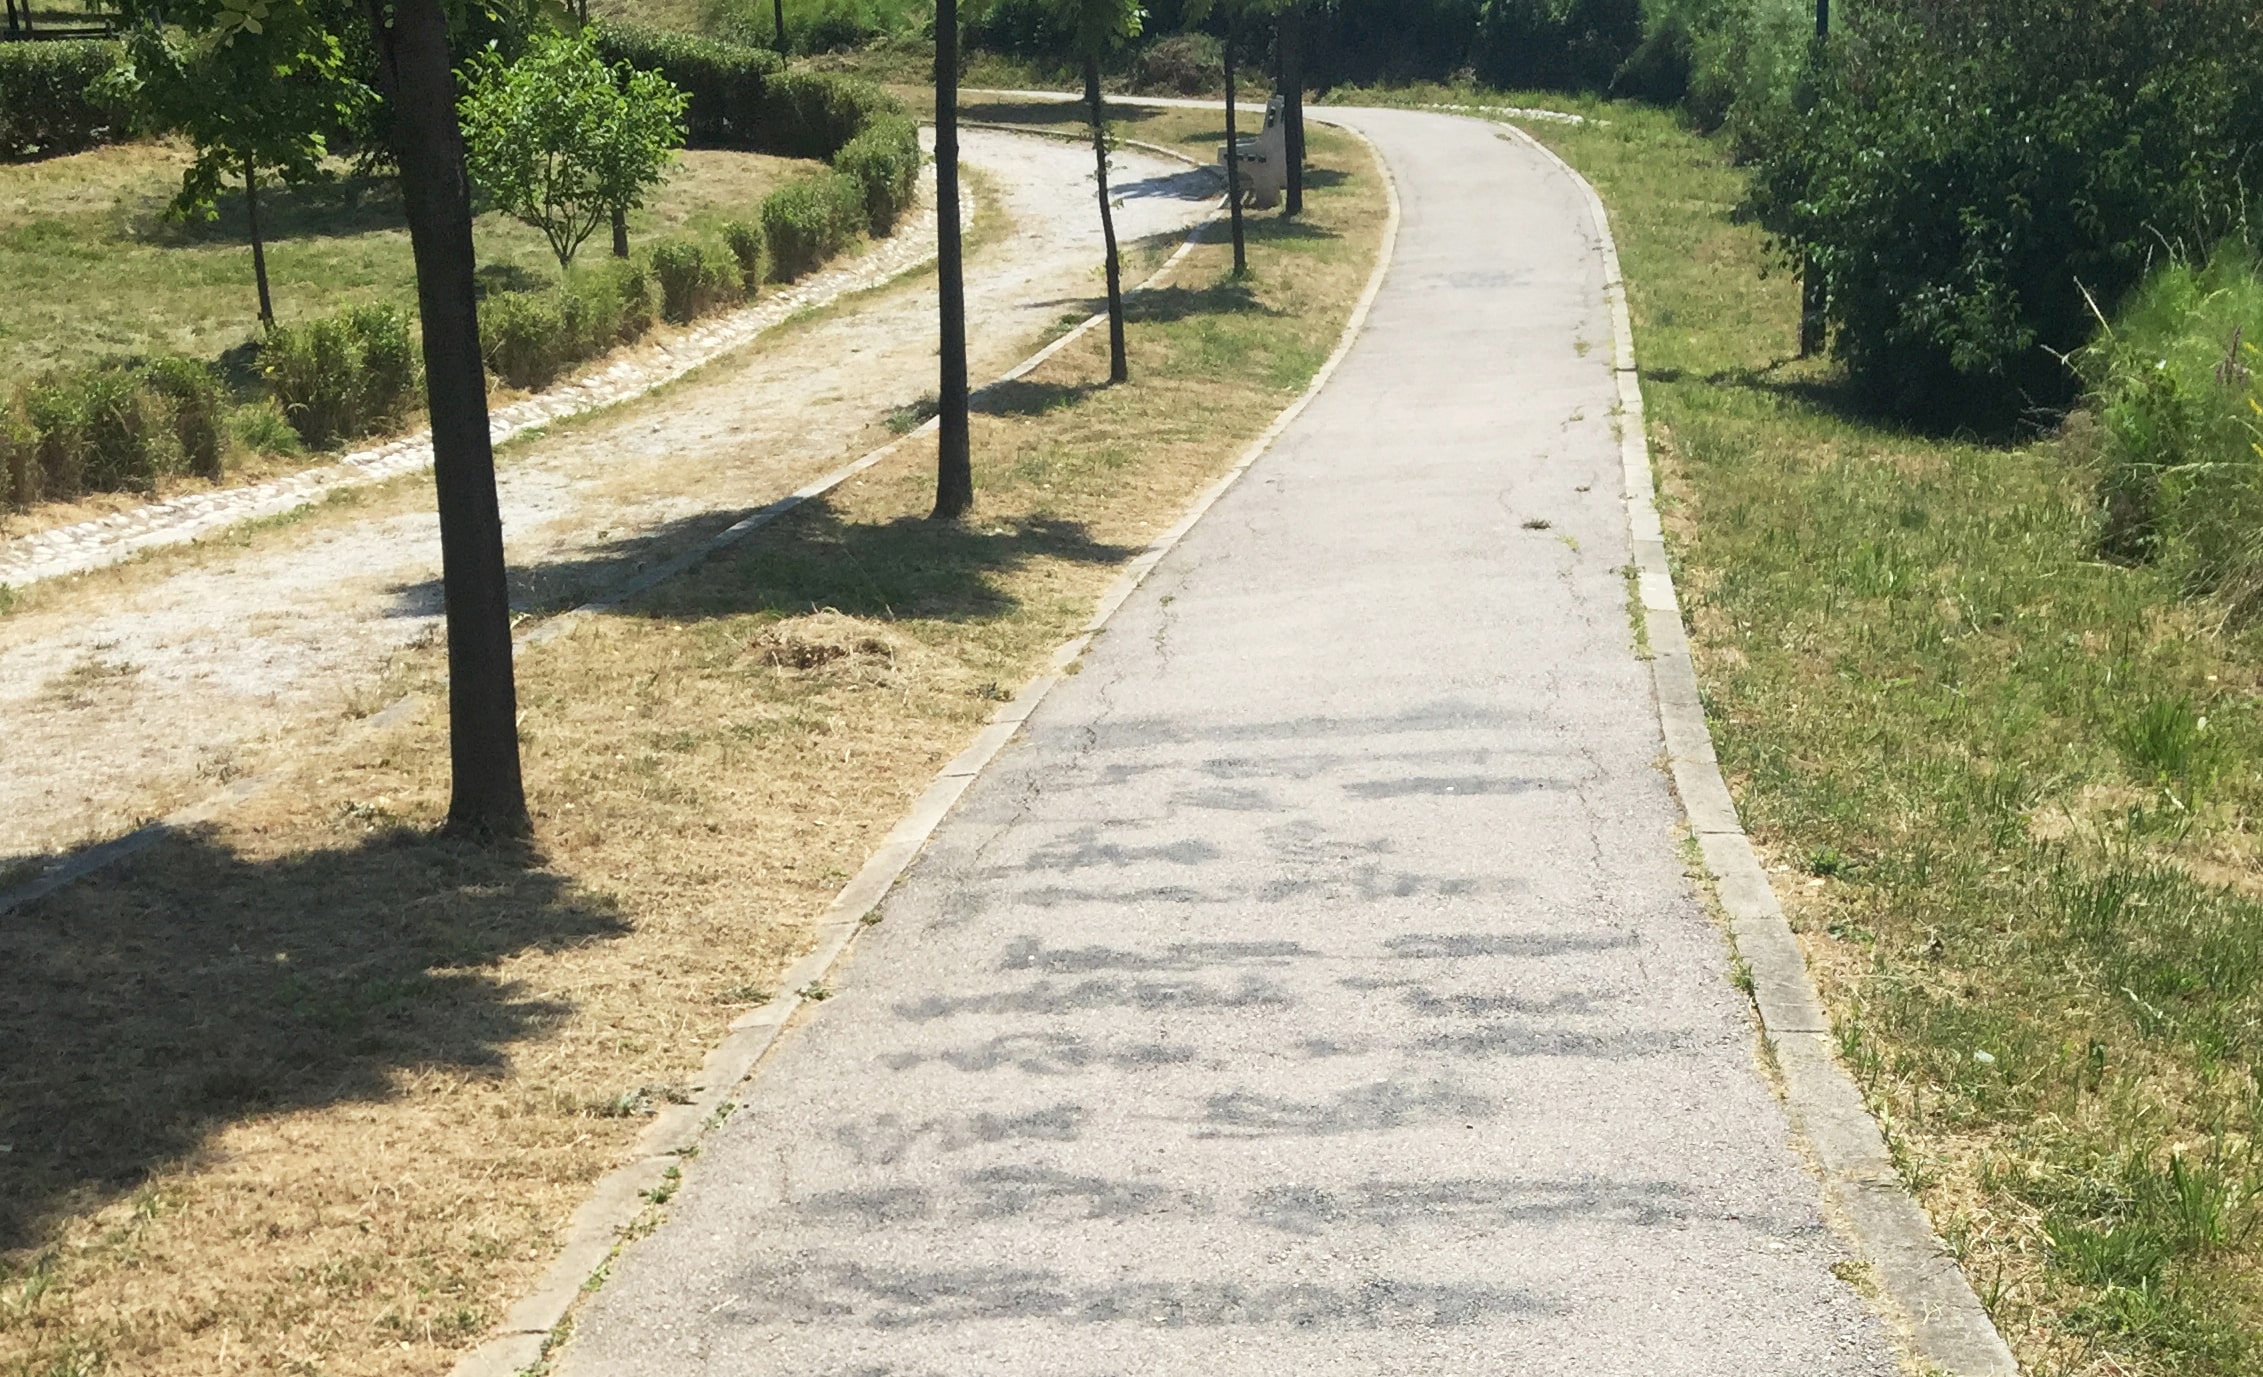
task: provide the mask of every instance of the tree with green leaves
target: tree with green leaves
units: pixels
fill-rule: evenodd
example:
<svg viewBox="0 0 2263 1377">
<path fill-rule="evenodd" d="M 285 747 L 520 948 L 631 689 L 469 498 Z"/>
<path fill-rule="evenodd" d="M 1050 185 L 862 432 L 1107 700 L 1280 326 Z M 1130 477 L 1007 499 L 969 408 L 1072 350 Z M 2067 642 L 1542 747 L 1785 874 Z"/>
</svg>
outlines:
<svg viewBox="0 0 2263 1377">
<path fill-rule="evenodd" d="M 272 327 L 275 317 L 261 224 L 259 194 L 262 178 L 299 185 L 323 179 L 331 135 L 350 124 L 372 96 L 350 65 L 344 44 L 302 8 L 259 0 L 191 0 L 168 10 L 169 28 L 146 16 L 131 32 L 124 61 L 108 79 L 117 93 L 139 104 L 158 124 L 187 136 L 196 152 L 169 210 L 179 218 L 211 218 L 228 180 L 235 179 L 243 187 L 260 322 Z"/>
<path fill-rule="evenodd" d="M 459 104 L 471 175 L 501 209 L 542 232 L 564 271 L 581 245 L 609 218 L 616 225 L 616 251 L 625 253 L 625 217 L 664 176 L 676 150 L 684 145 L 688 97 L 659 73 L 606 65 L 588 35 L 540 35 L 516 61 L 506 62 L 492 49 L 468 64 L 470 81 Z"/>
<path fill-rule="evenodd" d="M 1140 33 L 1146 15 L 1138 0 L 1056 0 L 1062 25 L 1069 35 L 1070 55 L 1081 64 L 1096 164 L 1097 193 L 1105 248 L 1105 274 L 1109 322 L 1111 382 L 1128 380 L 1128 363 L 1119 249 L 1113 221 L 1110 189 L 1107 129 L 1100 77 L 1101 61 Z"/>
<path fill-rule="evenodd" d="M 970 508 L 973 500 L 963 266 L 963 247 L 960 217 L 957 105 L 960 33 L 959 0 L 937 0 L 935 15 L 936 167 L 940 365 L 937 491 L 933 517 L 940 520 L 956 519 Z"/>
</svg>

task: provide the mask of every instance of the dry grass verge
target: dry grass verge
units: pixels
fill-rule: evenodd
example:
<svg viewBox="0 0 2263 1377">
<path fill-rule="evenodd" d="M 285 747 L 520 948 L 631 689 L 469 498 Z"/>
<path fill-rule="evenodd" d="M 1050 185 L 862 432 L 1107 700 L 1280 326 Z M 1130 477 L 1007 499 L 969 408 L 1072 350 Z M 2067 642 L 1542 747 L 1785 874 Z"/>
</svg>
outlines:
<svg viewBox="0 0 2263 1377">
<path fill-rule="evenodd" d="M 436 710 L 307 752 L 283 784 L 206 830 L 11 917 L 0 938 L 0 1374 L 441 1373 L 546 1266 L 572 1205 L 625 1151 L 651 1109 L 677 1096 L 736 1011 L 762 999 L 823 906 L 934 772 L 1085 617 L 1102 589 L 1302 386 L 1330 350 L 1369 269 L 1386 212 L 1383 186 L 1364 149 L 1316 128 L 1312 152 L 1323 169 L 1302 226 L 1252 219 L 1253 278 L 1229 282 L 1223 248 L 1208 245 L 1133 311 L 1131 386 L 1105 388 L 1104 342 L 1088 336 L 976 417 L 978 512 L 959 525 L 927 522 L 934 451 L 924 441 L 622 614 L 595 619 L 522 659 L 523 737 L 540 847 L 508 856 L 432 840 L 445 787 Z M 437 702 L 438 651 L 405 662 L 397 685 Z"/>
</svg>

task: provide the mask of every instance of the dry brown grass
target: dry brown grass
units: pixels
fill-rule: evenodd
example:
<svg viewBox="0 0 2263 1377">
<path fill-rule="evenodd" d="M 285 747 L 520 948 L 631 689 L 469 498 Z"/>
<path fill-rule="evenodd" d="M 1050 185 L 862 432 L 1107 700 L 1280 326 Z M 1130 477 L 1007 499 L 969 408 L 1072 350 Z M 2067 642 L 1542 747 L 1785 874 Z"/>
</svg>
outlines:
<svg viewBox="0 0 2263 1377">
<path fill-rule="evenodd" d="M 978 511 L 960 525 L 927 522 L 934 451 L 922 442 L 620 615 L 594 619 L 521 659 L 524 751 L 540 846 L 523 856 L 473 850 L 432 839 L 445 803 L 437 651 L 410 657 L 390 685 L 425 705 L 413 719 L 304 744 L 282 783 L 206 830 L 13 916 L 0 932 L 0 1191 L 0 1374 L 441 1373 L 547 1265 L 566 1217 L 595 1178 L 620 1160 L 651 1107 L 681 1093 L 705 1051 L 803 945 L 809 922 L 989 709 L 1080 623 L 1105 585 L 1302 385 L 1332 345 L 1372 262 L 1384 215 L 1383 187 L 1363 149 L 1316 129 L 1314 157 L 1343 176 L 1314 193 L 1305 236 L 1254 230 L 1252 281 L 1227 283 L 1223 249 L 1208 245 L 1134 314 L 1132 385 L 1105 389 L 1103 343 L 1088 336 L 976 416 Z"/>
</svg>

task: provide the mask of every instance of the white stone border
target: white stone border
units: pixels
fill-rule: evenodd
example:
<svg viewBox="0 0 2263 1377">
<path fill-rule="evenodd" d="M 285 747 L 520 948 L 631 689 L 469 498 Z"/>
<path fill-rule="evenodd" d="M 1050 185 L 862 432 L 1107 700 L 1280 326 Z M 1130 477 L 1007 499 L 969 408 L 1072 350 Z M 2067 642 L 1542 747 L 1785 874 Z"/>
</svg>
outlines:
<svg viewBox="0 0 2263 1377">
<path fill-rule="evenodd" d="M 937 775 L 815 923 L 813 948 L 778 975 L 772 999 L 735 1019 L 726 1038 L 704 1059 L 693 1100 L 663 1109 L 638 1137 L 629 1162 L 603 1176 L 568 1222 L 565 1245 L 534 1291 L 511 1307 L 497 1332 L 455 1364 L 450 1377 L 512 1377 L 540 1364 L 551 1335 L 609 1260 L 655 1190 L 730 1106 L 807 999 L 800 991 L 823 985 L 865 924 L 972 782 L 1014 736 L 1046 695 L 1064 678 L 1098 632 L 1167 554 L 1317 396 L 1356 342 L 1388 272 L 1400 220 L 1399 193 L 1378 151 L 1369 148 L 1387 193 L 1388 216 L 1376 263 L 1335 347 L 1304 391 L 1253 440 L 1225 473 L 1194 500 L 1182 517 L 1134 558 L 1098 601 L 1091 617 Z M 932 421 L 766 509 L 617 593 L 545 623 L 526 638 L 531 644 L 557 635 L 575 620 L 631 598 L 881 461 L 908 440 L 937 427 Z M 999 384 L 1020 378 L 1108 319 L 1098 312 L 999 378 Z M 1181 264 L 1216 218 L 1215 210 L 1157 271 L 1131 291 L 1141 292 L 1159 284 Z M 1192 166 L 1202 166 L 1174 150 L 1162 150 Z"/>
<path fill-rule="evenodd" d="M 1738 954 L 1751 971 L 1753 1003 L 1780 1070 L 1786 1104 L 1821 1173 L 1827 1197 L 1918 1359 L 1950 1377 L 2018 1377 L 2017 1361 L 1897 1172 L 1862 1095 L 1834 1057 L 1833 1032 L 1812 983 L 1800 948 L 1740 821 L 1710 738 L 1660 522 L 1625 284 L 1606 207 L 1590 182 L 1521 128 L 1502 126 L 1579 186 L 1593 222 L 1613 324 L 1625 495 L 1660 718 L 1674 784 L 1711 876 Z"/>
</svg>

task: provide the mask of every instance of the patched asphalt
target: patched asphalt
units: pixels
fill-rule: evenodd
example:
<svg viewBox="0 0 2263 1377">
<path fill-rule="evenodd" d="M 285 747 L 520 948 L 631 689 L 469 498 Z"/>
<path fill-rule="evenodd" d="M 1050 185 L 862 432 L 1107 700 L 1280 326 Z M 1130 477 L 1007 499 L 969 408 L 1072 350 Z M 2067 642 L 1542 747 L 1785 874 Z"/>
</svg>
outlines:
<svg viewBox="0 0 2263 1377">
<path fill-rule="evenodd" d="M 1405 211 L 1395 258 L 1364 335 L 1316 402 L 1165 560 L 944 823 L 807 1026 L 790 1036 L 688 1172 L 660 1230 L 625 1250 L 561 1354 L 565 1377 L 785 1373 L 838 1375 L 1461 1374 L 1792 1377 L 1893 1372 L 1883 1329 L 1831 1268 L 1844 1259 L 1759 1065 L 1750 1012 L 1684 860 L 1648 674 L 1630 630 L 1610 319 L 1584 199 L 1566 174 L 1482 122 L 1410 112 L 1331 112 L 1373 138 L 1394 172 Z"/>
</svg>

